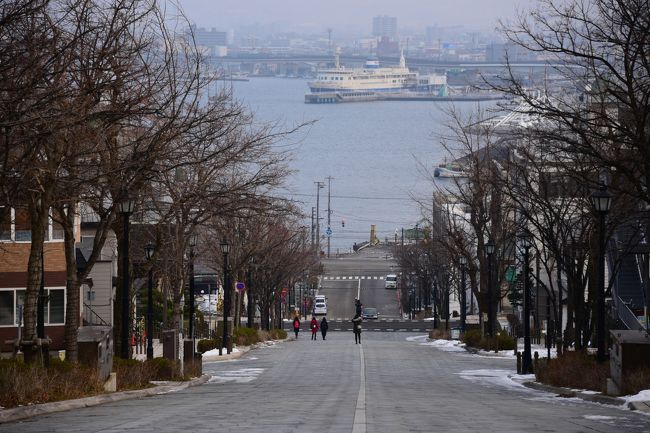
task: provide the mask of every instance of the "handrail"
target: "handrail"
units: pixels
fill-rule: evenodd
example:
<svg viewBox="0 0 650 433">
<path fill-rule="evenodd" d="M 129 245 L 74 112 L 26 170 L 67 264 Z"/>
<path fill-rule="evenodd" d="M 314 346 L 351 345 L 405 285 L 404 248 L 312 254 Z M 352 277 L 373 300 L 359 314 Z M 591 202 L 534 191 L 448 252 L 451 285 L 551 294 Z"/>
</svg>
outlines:
<svg viewBox="0 0 650 433">
<path fill-rule="evenodd" d="M 93 319 L 96 318 L 99 319 L 99 323 L 95 323 L 94 319 L 92 322 L 92 323 L 97 325 L 112 326 L 108 323 L 100 316 L 94 311 L 90 305 L 85 302 L 83 304 L 85 309 L 91 314 Z"/>
<path fill-rule="evenodd" d="M 648 332 L 643 325 L 629 308 L 619 296 L 614 296 L 618 318 L 621 320 L 621 321 L 628 329 L 633 330 L 640 330 Z"/>
</svg>

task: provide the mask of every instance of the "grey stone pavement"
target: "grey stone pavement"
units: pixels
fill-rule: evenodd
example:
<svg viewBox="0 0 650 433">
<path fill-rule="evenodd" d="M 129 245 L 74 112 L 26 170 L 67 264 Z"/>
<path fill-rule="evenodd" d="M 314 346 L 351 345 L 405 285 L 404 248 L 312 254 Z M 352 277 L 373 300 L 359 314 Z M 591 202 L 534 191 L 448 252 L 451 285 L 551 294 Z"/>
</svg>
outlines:
<svg viewBox="0 0 650 433">
<path fill-rule="evenodd" d="M 13 423 L 0 424 L 0 432 L 158 432 L 294 432 L 298 433 L 433 432 L 559 432 L 563 433 L 594 432 L 631 433 L 650 432 L 650 415 L 619 407 L 557 397 L 553 394 L 524 387 L 505 378 L 504 372 L 515 373 L 512 359 L 481 357 L 464 352 L 447 352 L 406 339 L 415 333 L 368 332 L 363 334 L 363 345 L 355 345 L 352 332 L 332 332 L 325 340 L 311 341 L 305 333 L 297 340 L 251 350 L 237 359 L 204 363 L 204 372 L 212 377 L 207 383 L 173 392 L 36 417 Z"/>
</svg>

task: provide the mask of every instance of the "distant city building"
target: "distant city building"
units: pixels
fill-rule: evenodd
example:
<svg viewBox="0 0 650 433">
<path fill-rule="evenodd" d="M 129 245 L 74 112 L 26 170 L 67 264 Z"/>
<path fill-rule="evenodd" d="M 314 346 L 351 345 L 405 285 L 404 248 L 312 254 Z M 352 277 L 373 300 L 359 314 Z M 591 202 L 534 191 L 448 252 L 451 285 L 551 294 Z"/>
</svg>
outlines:
<svg viewBox="0 0 650 433">
<path fill-rule="evenodd" d="M 377 16 L 373 18 L 373 36 L 379 38 L 383 37 L 387 37 L 393 40 L 397 39 L 397 17 L 381 16 Z"/>
<path fill-rule="evenodd" d="M 195 25 L 191 27 L 197 46 L 207 48 L 210 55 L 223 56 L 227 54 L 228 38 L 228 33 L 223 31 L 218 31 L 214 28 L 210 29 L 198 28 Z"/>
<path fill-rule="evenodd" d="M 382 36 L 379 41 L 377 45 L 377 56 L 392 56 L 399 55 L 400 52 L 399 43 L 390 39 L 390 38 L 386 36 Z"/>
</svg>

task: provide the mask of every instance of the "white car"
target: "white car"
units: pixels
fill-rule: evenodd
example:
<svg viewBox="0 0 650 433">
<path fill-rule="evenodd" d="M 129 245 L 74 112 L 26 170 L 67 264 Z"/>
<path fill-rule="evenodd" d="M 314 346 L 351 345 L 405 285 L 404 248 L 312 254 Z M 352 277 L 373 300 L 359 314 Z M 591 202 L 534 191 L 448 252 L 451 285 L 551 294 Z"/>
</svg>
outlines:
<svg viewBox="0 0 650 433">
<path fill-rule="evenodd" d="M 325 302 L 320 301 L 316 301 L 316 302 L 313 309 L 313 314 L 316 315 L 326 315 L 327 313 L 327 306 Z"/>
<path fill-rule="evenodd" d="M 397 275 L 393 274 L 388 274 L 385 279 L 385 288 L 388 289 L 397 289 Z"/>
</svg>

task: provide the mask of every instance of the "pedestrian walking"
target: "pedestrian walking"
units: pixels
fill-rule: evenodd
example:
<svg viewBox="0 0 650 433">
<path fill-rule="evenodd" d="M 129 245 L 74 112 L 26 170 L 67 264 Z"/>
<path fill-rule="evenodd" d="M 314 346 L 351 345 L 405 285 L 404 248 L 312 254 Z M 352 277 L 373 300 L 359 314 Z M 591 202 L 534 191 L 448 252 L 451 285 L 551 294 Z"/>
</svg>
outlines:
<svg viewBox="0 0 650 433">
<path fill-rule="evenodd" d="M 300 321 L 298 317 L 299 316 L 296 316 L 293 321 L 293 328 L 295 335 L 296 340 L 298 337 L 299 332 L 300 328 Z"/>
<path fill-rule="evenodd" d="M 320 324 L 321 336 L 322 334 L 322 340 L 325 340 L 328 328 L 328 323 L 326 319 L 326 317 L 323 317 Z"/>
<path fill-rule="evenodd" d="M 312 340 L 316 340 L 317 338 L 317 332 L 319 328 L 319 325 L 317 319 L 314 317 L 312 317 L 312 319 L 310 323 L 310 327 L 312 334 Z"/>
<path fill-rule="evenodd" d="M 353 326 L 353 330 L 355 337 L 355 344 L 361 344 L 361 328 L 362 318 L 360 314 L 357 314 L 352 320 Z"/>
</svg>

